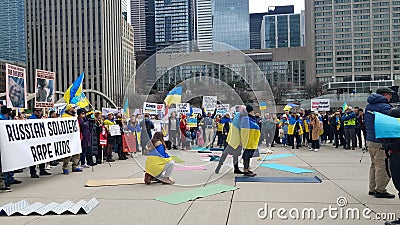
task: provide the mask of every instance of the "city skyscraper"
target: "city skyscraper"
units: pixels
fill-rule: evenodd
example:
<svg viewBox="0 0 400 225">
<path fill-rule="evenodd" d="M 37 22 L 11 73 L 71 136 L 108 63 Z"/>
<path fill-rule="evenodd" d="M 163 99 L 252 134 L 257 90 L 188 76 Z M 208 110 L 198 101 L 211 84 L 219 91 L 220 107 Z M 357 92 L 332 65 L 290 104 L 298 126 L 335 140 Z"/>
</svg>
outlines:
<svg viewBox="0 0 400 225">
<path fill-rule="evenodd" d="M 263 19 L 264 16 L 267 15 L 288 14 L 294 13 L 294 7 L 293 5 L 290 5 L 286 6 L 276 6 L 270 7 L 268 8 L 268 12 L 258 13 L 254 13 L 250 14 L 250 49 L 261 49 L 261 26 Z"/>
<path fill-rule="evenodd" d="M 360 81 L 400 80 L 400 0 L 384 0 L 376 1 L 368 0 L 360 1 L 338 0 L 312 0 L 310 1 L 305 1 L 307 14 L 306 20 L 312 29 L 309 28 L 307 36 L 312 49 L 312 53 L 315 57 L 314 72 L 317 80 L 323 83 L 333 82 Z"/>
<path fill-rule="evenodd" d="M 261 48 L 269 48 L 292 47 L 301 47 L 305 46 L 305 27 L 304 20 L 305 13 L 304 11 L 300 14 L 294 14 L 272 15 L 268 15 L 264 16 L 262 23 L 261 30 Z"/>
<path fill-rule="evenodd" d="M 212 51 L 213 46 L 212 42 L 213 40 L 212 29 L 213 31 L 212 14 L 212 0 L 197 0 L 196 7 L 196 35 L 197 43 L 199 51 Z"/>
<path fill-rule="evenodd" d="M 213 0 L 213 41 L 217 42 L 221 42 L 228 45 L 232 46 L 240 50 L 250 49 L 249 15 L 249 0 Z M 212 50 L 218 51 L 220 47 L 214 45 Z"/>
<path fill-rule="evenodd" d="M 146 21 L 145 0 L 131 0 L 131 23 L 134 30 L 135 53 L 139 51 L 145 51 L 146 49 Z"/>
<path fill-rule="evenodd" d="M 24 0 L 4 0 L 0 2 L 0 25 L 2 30 L 0 33 L 0 59 L 5 60 L 13 61 L 25 64 L 26 62 L 26 49 L 25 26 L 25 4 Z"/>
<path fill-rule="evenodd" d="M 193 40 L 194 31 L 193 30 L 194 26 L 193 5 L 193 0 L 155 0 L 155 41 L 157 50 L 165 49 L 163 48 L 182 42 L 190 41 Z"/>
<path fill-rule="evenodd" d="M 56 89 L 64 92 L 78 76 L 81 72 L 85 72 L 85 78 L 83 84 L 83 89 L 92 89 L 100 91 L 112 98 L 118 105 L 122 105 L 123 97 L 123 81 L 122 77 L 123 72 L 122 57 L 122 23 L 121 0 L 87 1 L 56 1 L 26 0 L 27 48 L 28 56 L 27 67 L 29 92 L 34 92 L 34 79 L 35 69 L 41 69 L 56 72 Z M 96 108 L 107 106 L 106 100 L 101 101 L 100 97 L 93 94 L 86 94 Z"/>
<path fill-rule="evenodd" d="M 136 67 L 135 59 L 134 44 L 134 32 L 133 28 L 127 21 L 123 20 L 122 23 L 122 54 L 123 76 L 124 81 L 123 79 L 124 90 L 126 90 L 125 86 L 130 84 L 129 83 L 135 75 Z M 131 87 L 135 87 L 134 83 L 129 85 L 131 85 Z M 130 91 L 135 91 L 135 89 L 134 89 Z"/>
<path fill-rule="evenodd" d="M 124 17 L 125 21 L 128 21 L 126 22 L 131 23 L 131 4 L 130 0 L 121 0 L 121 8 L 122 14 Z"/>
</svg>

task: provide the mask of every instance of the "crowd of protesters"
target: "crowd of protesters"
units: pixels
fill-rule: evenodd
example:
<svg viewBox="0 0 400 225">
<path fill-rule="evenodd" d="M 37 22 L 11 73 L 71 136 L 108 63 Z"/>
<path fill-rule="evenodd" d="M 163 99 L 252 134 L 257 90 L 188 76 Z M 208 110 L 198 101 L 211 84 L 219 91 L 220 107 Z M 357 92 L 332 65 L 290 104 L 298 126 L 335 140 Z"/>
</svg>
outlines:
<svg viewBox="0 0 400 225">
<path fill-rule="evenodd" d="M 379 198 L 394 198 L 395 196 L 387 192 L 386 187 L 390 180 L 391 173 L 396 189 L 400 191 L 400 149 L 400 139 L 380 140 L 375 138 L 374 123 L 374 115 L 370 113 L 364 113 L 363 108 L 347 106 L 344 110 L 341 106 L 334 112 L 297 110 L 287 110 L 280 114 L 259 114 L 250 106 L 239 107 L 236 113 L 217 114 L 216 112 L 203 112 L 193 116 L 182 115 L 172 112 L 167 119 L 166 131 L 155 131 L 154 119 L 148 114 L 132 116 L 124 119 L 120 112 L 104 115 L 98 111 L 88 112 L 84 109 L 77 109 L 75 105 L 68 104 L 61 115 L 54 111 L 44 113 L 44 109 L 34 108 L 29 116 L 21 112 L 14 116 L 12 110 L 5 106 L 1 106 L 0 120 L 24 120 L 66 117 L 77 117 L 80 128 L 82 153 L 29 168 L 31 178 L 52 175 L 47 170 L 51 167 L 62 163 L 62 173 L 67 175 L 71 172 L 81 172 L 85 169 L 106 162 L 114 162 L 113 155 L 118 155 L 118 160 L 126 160 L 129 155 L 123 147 L 124 135 L 128 135 L 134 138 L 135 146 L 135 151 L 147 155 L 145 181 L 148 185 L 156 179 L 168 185 L 175 182 L 170 178 L 174 165 L 173 159 L 167 154 L 166 150 L 171 149 L 187 150 L 193 147 L 210 148 L 218 147 L 224 150 L 215 172 L 218 173 L 228 154 L 234 155 L 234 173 L 249 176 L 257 176 L 250 169 L 250 158 L 256 155 L 260 146 L 265 144 L 268 153 L 272 153 L 274 147 L 278 145 L 287 146 L 293 149 L 308 148 L 309 151 L 319 151 L 322 145 L 332 144 L 336 148 L 342 147 L 347 150 L 368 149 L 371 159 L 371 165 L 369 175 L 369 194 Z M 400 117 L 400 111 L 389 104 L 392 92 L 389 88 L 380 88 L 368 98 L 368 104 L 365 112 L 380 112 L 396 117 Z M 0 192 L 12 191 L 10 186 L 22 183 L 14 178 L 14 174 L 23 172 L 23 168 L 18 170 L 0 173 Z M 120 135 L 112 135 L 110 126 L 118 126 L 120 130 Z M 243 173 L 238 166 L 238 159 L 241 152 L 244 166 Z M 195 126 L 189 122 L 189 118 L 197 118 Z"/>
</svg>

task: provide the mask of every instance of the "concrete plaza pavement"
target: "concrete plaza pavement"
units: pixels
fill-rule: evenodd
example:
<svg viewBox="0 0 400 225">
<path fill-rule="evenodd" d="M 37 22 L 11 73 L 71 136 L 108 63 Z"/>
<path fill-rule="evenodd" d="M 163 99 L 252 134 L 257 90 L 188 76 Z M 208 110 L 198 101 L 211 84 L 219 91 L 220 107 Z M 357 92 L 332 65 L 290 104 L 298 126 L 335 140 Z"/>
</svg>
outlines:
<svg viewBox="0 0 400 225">
<path fill-rule="evenodd" d="M 369 155 L 365 154 L 360 164 L 360 158 L 363 152 L 359 149 L 354 151 L 334 148 L 328 143 L 318 152 L 310 152 L 306 147 L 296 150 L 280 146 L 275 148 L 274 154 L 293 153 L 297 155 L 263 163 L 276 163 L 314 170 L 314 173 L 295 174 L 257 166 L 261 162 L 256 158 L 252 158 L 252 167 L 259 176 L 318 176 L 323 183 L 235 183 L 231 165 L 233 160 L 229 157 L 217 176 L 214 172 L 217 162 L 206 162 L 207 158 L 201 156 L 195 151 L 169 151 L 169 155 L 177 155 L 186 162 L 176 166 L 205 165 L 208 170 L 194 171 L 174 171 L 173 176 L 177 184 L 172 186 L 155 183 L 149 186 L 144 184 L 103 187 L 84 187 L 88 179 L 110 179 L 139 178 L 143 177 L 144 156 L 99 165 L 85 170 L 81 173 L 61 174 L 61 165 L 51 169 L 52 175 L 35 179 L 30 178 L 28 169 L 15 177 L 24 183 L 12 186 L 13 192 L 0 194 L 0 206 L 25 199 L 31 203 L 40 202 L 45 203 L 56 202 L 61 203 L 68 200 L 76 202 L 81 199 L 88 200 L 94 197 L 99 201 L 99 205 L 88 214 L 68 215 L 22 216 L 0 217 L 0 225 L 28 224 L 32 225 L 55 224 L 178 224 L 187 225 L 210 224 L 227 224 L 231 225 L 254 224 L 384 224 L 384 220 L 376 220 L 377 213 L 394 213 L 400 216 L 400 199 L 378 199 L 368 195 L 368 174 L 370 162 Z M 288 211 L 295 207 L 301 214 L 303 208 L 315 208 L 319 216 L 321 208 L 338 207 L 337 202 L 338 197 L 344 197 L 347 204 L 342 209 L 354 208 L 360 211 L 360 219 L 350 219 L 330 218 L 328 213 L 321 219 L 279 219 L 276 210 L 272 219 L 268 216 L 264 219 L 259 218 L 258 211 L 267 205 L 269 210 L 273 208 L 283 208 Z M 211 184 L 222 184 L 239 187 L 238 190 L 219 194 L 176 205 L 172 205 L 154 200 L 154 198 Z M 363 218 L 362 212 L 366 207 L 372 211 L 369 215 L 371 219 Z M 389 193 L 397 194 L 391 181 L 388 186 Z M 284 215 L 289 216 L 288 212 Z"/>
</svg>

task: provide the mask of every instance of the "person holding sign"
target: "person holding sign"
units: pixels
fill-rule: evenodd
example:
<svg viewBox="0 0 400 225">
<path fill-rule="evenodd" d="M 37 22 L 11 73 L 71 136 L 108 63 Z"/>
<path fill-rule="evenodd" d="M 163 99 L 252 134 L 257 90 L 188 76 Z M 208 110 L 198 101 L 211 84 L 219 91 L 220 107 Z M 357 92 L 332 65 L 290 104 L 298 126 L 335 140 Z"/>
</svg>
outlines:
<svg viewBox="0 0 400 225">
<path fill-rule="evenodd" d="M 42 119 L 43 115 L 43 109 L 39 108 L 34 108 L 33 114 L 27 119 Z M 41 163 L 43 164 L 39 164 L 40 175 L 42 176 L 45 175 L 51 175 L 51 173 L 47 172 L 45 169 L 45 163 Z M 34 166 L 30 166 L 30 170 L 31 178 L 39 178 L 36 171 L 36 165 L 32 165 Z"/>
<path fill-rule="evenodd" d="M 174 168 L 174 162 L 172 158 L 166 153 L 166 145 L 164 139 L 163 132 L 156 132 L 150 142 L 146 145 L 147 155 L 145 168 L 146 170 L 144 181 L 148 186 L 154 178 L 155 178 L 165 184 L 172 184 L 176 183 L 172 180 L 170 178 Z"/>
<path fill-rule="evenodd" d="M 63 174 L 67 175 L 69 174 L 68 165 L 72 158 L 72 172 L 82 172 L 82 170 L 79 166 L 80 154 L 75 154 L 75 155 L 67 157 L 63 159 L 62 158 L 63 163 L 62 170 L 63 170 Z M 65 111 L 62 115 L 63 118 L 74 117 L 75 117 L 77 112 L 74 104 L 68 104 L 65 109 Z"/>
<path fill-rule="evenodd" d="M 115 125 L 116 125 L 115 118 L 114 120 L 114 115 L 111 111 L 109 114 L 108 112 L 108 118 L 104 120 L 104 124 L 108 132 L 107 139 L 107 144 L 105 152 L 107 162 L 113 162 L 116 160 L 112 159 L 112 152 L 115 145 L 115 137 L 110 134 L 110 126 Z"/>
<path fill-rule="evenodd" d="M 1 168 L 1 154 L 0 157 L 0 191 L 3 192 L 9 192 L 13 190 L 10 187 L 11 184 L 17 184 L 22 183 L 21 181 L 14 179 L 14 173 L 13 171 L 5 172 L 2 173 Z M 1 108 L 0 120 L 10 120 L 10 116 L 12 109 L 7 107 L 6 105 L 2 105 Z"/>
<path fill-rule="evenodd" d="M 78 109 L 77 114 L 78 112 L 78 120 L 80 128 L 81 136 L 81 142 L 82 152 L 80 158 L 81 163 L 82 167 L 87 167 L 96 165 L 93 161 L 92 152 L 92 148 L 91 150 L 92 143 L 91 134 L 89 126 L 89 122 L 86 117 L 86 110 L 84 109 Z"/>
<path fill-rule="evenodd" d="M 210 146 L 212 141 L 213 141 L 214 133 L 215 122 L 212 117 L 210 111 L 202 120 L 200 123 L 202 124 L 205 130 L 205 142 L 208 148 Z"/>
</svg>

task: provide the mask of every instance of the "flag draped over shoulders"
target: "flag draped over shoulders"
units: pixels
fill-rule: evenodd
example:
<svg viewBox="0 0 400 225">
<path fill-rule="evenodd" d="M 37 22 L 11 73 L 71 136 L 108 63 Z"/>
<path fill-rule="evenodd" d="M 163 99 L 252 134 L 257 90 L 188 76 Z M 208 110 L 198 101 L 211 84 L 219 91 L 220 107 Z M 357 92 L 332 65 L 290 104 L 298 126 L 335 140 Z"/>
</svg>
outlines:
<svg viewBox="0 0 400 225">
<path fill-rule="evenodd" d="M 165 147 L 162 143 L 161 141 L 160 141 L 155 144 L 155 148 L 148 153 L 147 155 L 145 167 L 147 173 L 148 173 L 154 177 L 158 176 L 163 170 L 166 164 L 172 160 L 172 159 L 165 151 Z"/>
<path fill-rule="evenodd" d="M 229 145 L 235 149 L 239 146 L 241 141 L 240 132 L 240 112 L 239 114 L 238 112 L 234 114 L 234 118 L 231 124 L 230 123 L 230 128 L 227 136 L 227 140 L 226 140 L 228 144 Z"/>
</svg>

